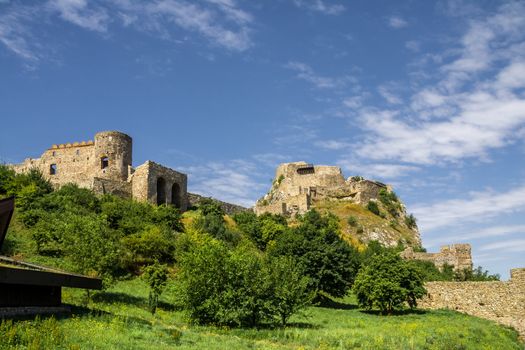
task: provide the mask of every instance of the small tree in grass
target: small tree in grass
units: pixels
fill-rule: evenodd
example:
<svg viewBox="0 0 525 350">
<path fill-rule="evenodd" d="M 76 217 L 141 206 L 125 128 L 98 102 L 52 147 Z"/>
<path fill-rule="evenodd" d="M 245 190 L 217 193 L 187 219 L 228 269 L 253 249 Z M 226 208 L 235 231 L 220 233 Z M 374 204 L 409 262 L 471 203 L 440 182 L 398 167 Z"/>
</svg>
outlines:
<svg viewBox="0 0 525 350">
<path fill-rule="evenodd" d="M 143 278 L 148 285 L 150 289 L 148 301 L 148 307 L 152 314 L 155 314 L 158 303 L 158 299 L 164 290 L 167 282 L 168 275 L 168 271 L 166 265 L 158 264 L 160 263 L 156 262 L 154 264 L 147 266 L 144 270 Z"/>
<path fill-rule="evenodd" d="M 427 293 L 423 286 L 423 280 L 418 269 L 400 258 L 397 254 L 389 252 L 385 254 L 372 256 L 368 264 L 361 269 L 355 281 L 353 288 L 358 300 L 360 306 L 367 309 L 378 308 L 382 314 L 391 314 L 396 309 L 402 308 L 406 302 L 411 309 L 417 307 L 417 300 Z"/>
</svg>

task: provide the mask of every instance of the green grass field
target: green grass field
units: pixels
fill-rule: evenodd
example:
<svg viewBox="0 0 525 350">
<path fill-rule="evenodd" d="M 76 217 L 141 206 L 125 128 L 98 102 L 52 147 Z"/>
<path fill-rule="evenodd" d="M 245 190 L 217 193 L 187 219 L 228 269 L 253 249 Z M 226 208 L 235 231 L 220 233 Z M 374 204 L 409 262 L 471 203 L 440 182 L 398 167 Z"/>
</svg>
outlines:
<svg viewBox="0 0 525 350">
<path fill-rule="evenodd" d="M 64 302 L 73 306 L 73 315 L 59 318 L 47 318 L 26 321 L 4 322 L 0 327 L 0 349 L 14 348 L 45 349 L 271 349 L 523 349 L 516 332 L 492 322 L 446 310 L 434 311 L 425 311 L 385 317 L 359 310 L 351 297 L 335 303 L 330 307 L 311 307 L 303 315 L 292 318 L 292 324 L 285 328 L 251 329 L 231 329 L 188 325 L 183 314 L 172 304 L 174 289 L 169 287 L 163 296 L 157 314 L 153 316 L 147 310 L 147 287 L 138 279 L 118 282 L 114 287 L 104 292 L 92 293 L 91 300 L 87 302 L 85 291 L 64 289 Z"/>
</svg>

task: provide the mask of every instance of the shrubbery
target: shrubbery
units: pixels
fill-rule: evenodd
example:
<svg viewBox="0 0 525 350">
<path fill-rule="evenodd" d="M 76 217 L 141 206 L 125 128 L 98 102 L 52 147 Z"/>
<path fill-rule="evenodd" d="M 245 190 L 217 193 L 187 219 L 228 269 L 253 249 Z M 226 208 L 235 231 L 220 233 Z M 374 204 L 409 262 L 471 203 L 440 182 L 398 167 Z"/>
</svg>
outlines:
<svg viewBox="0 0 525 350">
<path fill-rule="evenodd" d="M 337 218 L 330 214 L 324 216 L 312 209 L 299 219 L 299 225 L 286 231 L 282 234 L 276 237 L 275 242 L 268 251 L 271 256 L 287 256 L 295 258 L 310 279 L 309 289 L 314 292 L 327 294 L 334 297 L 341 297 L 345 295 L 352 285 L 360 265 L 359 252 L 340 237 L 338 222 Z"/>
<path fill-rule="evenodd" d="M 367 209 L 374 214 L 378 216 L 381 216 L 381 213 L 378 204 L 374 201 L 369 201 L 367 205 Z"/>
<path fill-rule="evenodd" d="M 382 313 L 391 314 L 396 309 L 403 308 L 405 304 L 412 308 L 417 307 L 417 299 L 421 298 L 426 292 L 423 286 L 423 280 L 419 271 L 406 261 L 402 260 L 398 254 L 392 253 L 386 254 L 374 255 L 367 264 L 360 271 L 356 279 L 354 286 L 354 291 L 361 307 L 369 309 L 376 306 Z"/>
<path fill-rule="evenodd" d="M 273 259 L 263 256 L 248 245 L 241 245 L 231 250 L 225 243 L 211 237 L 200 236 L 180 258 L 180 270 L 177 281 L 180 302 L 190 318 L 195 323 L 236 326 L 256 326 L 264 322 L 273 323 L 278 321 L 285 325 L 289 316 L 309 304 L 310 295 L 307 291 L 308 280 L 304 277 L 296 263 L 291 258 L 279 258 Z"/>
</svg>

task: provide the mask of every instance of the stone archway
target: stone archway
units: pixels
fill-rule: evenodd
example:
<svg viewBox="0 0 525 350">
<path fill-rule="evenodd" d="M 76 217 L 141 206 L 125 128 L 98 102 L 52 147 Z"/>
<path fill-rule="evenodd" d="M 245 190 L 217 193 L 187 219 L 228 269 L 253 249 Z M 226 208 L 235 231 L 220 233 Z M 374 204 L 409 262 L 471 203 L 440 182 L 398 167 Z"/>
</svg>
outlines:
<svg viewBox="0 0 525 350">
<path fill-rule="evenodd" d="M 181 189 L 179 184 L 178 183 L 174 183 L 172 186 L 171 196 L 172 194 L 171 203 L 171 204 L 178 208 L 181 208 L 182 204 L 181 195 Z"/>
<path fill-rule="evenodd" d="M 157 180 L 157 184 L 156 188 L 157 192 L 157 205 L 167 204 L 166 203 L 166 184 L 165 180 L 161 177 L 160 176 Z"/>
</svg>

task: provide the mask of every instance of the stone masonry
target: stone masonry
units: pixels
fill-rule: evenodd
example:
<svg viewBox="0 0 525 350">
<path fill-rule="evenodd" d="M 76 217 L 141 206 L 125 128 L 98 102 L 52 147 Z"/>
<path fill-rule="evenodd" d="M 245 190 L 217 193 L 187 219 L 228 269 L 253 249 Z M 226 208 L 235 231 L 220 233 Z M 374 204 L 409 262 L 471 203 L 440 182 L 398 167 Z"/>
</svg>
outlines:
<svg viewBox="0 0 525 350">
<path fill-rule="evenodd" d="M 453 244 L 451 245 L 446 245 L 441 247 L 439 253 L 414 252 L 413 247 L 408 247 L 401 253 L 401 257 L 405 259 L 411 260 L 413 259 L 433 262 L 436 267 L 442 269 L 445 264 L 453 267 L 455 271 L 461 271 L 467 269 L 471 270 L 473 265 L 471 253 L 471 248 L 470 244 Z"/>
<path fill-rule="evenodd" d="M 187 175 L 151 161 L 146 162 L 136 168 L 132 167 L 132 137 L 117 131 L 104 131 L 96 134 L 93 141 L 88 141 L 54 145 L 43 153 L 39 159 L 28 158 L 22 163 L 11 166 L 17 172 L 26 172 L 33 168 L 38 169 L 56 188 L 72 182 L 80 187 L 91 189 L 100 194 L 110 193 L 140 201 L 146 201 L 156 204 L 171 204 L 185 211 L 188 205 L 187 182 Z"/>
<path fill-rule="evenodd" d="M 421 308 L 436 309 L 446 308 L 475 316 L 495 321 L 502 324 L 515 328 L 519 333 L 521 338 L 525 340 L 525 268 L 517 268 L 511 270 L 511 279 L 507 281 L 469 282 L 429 282 L 425 284 L 428 294 L 418 303 Z"/>
<path fill-rule="evenodd" d="M 275 178 L 270 192 L 257 202 L 254 209 L 257 214 L 267 212 L 286 215 L 302 214 L 309 210 L 314 201 L 324 199 L 347 200 L 359 204 L 366 204 L 369 200 L 377 198 L 379 192 L 382 188 L 391 189 L 387 186 L 379 182 L 351 177 L 345 180 L 340 167 L 334 166 L 319 166 L 302 162 L 284 163 L 277 168 Z"/>
</svg>

